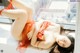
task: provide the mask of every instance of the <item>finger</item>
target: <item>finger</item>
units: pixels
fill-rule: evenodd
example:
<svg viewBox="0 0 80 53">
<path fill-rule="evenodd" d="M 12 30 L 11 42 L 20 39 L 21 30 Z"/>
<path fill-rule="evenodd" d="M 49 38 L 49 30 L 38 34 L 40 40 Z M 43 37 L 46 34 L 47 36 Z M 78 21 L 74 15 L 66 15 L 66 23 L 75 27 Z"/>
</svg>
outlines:
<svg viewBox="0 0 80 53">
<path fill-rule="evenodd" d="M 29 39 L 30 41 L 30 36 Z"/>
</svg>

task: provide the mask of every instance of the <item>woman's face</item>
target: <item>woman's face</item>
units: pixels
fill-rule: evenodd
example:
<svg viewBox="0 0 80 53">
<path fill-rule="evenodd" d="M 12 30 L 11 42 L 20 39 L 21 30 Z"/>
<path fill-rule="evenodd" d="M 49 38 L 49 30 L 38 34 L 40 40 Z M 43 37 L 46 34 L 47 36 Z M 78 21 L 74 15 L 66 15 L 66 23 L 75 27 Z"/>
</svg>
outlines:
<svg viewBox="0 0 80 53">
<path fill-rule="evenodd" d="M 60 36 L 56 38 L 56 40 L 59 45 L 60 46 L 66 48 L 70 46 L 71 44 L 71 43 L 70 39 L 66 36 Z"/>
</svg>

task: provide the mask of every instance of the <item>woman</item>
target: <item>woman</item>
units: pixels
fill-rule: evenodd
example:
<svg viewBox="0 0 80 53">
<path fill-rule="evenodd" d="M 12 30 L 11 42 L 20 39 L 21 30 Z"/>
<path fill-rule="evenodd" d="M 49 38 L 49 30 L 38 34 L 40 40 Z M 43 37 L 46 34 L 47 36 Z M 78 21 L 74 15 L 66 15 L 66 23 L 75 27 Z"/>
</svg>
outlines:
<svg viewBox="0 0 80 53">
<path fill-rule="evenodd" d="M 11 3 L 12 4 L 11 7 L 13 5 L 17 8 L 19 9 L 11 9 L 13 8 L 9 9 L 11 8 L 8 9 L 10 10 L 6 9 L 1 10 L 1 15 L 2 15 L 6 16 L 12 19 L 15 19 L 14 24 L 13 22 L 11 31 L 14 38 L 19 41 L 19 47 L 21 48 L 22 47 L 26 48 L 27 46 L 31 44 L 33 47 L 41 48 L 46 49 L 50 48 L 57 40 L 57 38 L 61 37 L 62 36 L 58 34 L 60 34 L 60 29 L 61 29 L 60 25 L 47 20 L 43 20 L 36 22 L 33 21 L 32 17 L 33 13 L 32 15 L 32 9 L 28 8 L 23 2 L 20 1 L 22 0 L 12 0 Z M 65 42 L 70 43 L 65 47 L 69 47 L 71 45 L 71 41 L 69 39 Z M 60 44 L 59 44 L 60 46 L 62 45 Z"/>
<path fill-rule="evenodd" d="M 58 45 L 61 44 L 61 42 L 60 43 L 59 42 L 59 41 L 55 43 L 55 44 L 49 53 L 74 53 L 74 44 L 75 42 L 74 37 L 70 36 L 72 35 L 67 35 L 67 36 L 71 42 L 71 45 L 70 46 L 66 48 L 66 47 L 64 46 L 69 44 L 66 44 L 66 42 L 65 39 L 63 40 L 65 41 L 61 41 L 63 42 L 65 42 L 65 44 L 61 45 L 63 46 Z M 66 38 L 64 36 L 62 37 Z M 59 38 L 62 39 L 63 39 L 63 38 Z M 59 40 L 59 39 L 58 38 L 58 40 Z"/>
</svg>

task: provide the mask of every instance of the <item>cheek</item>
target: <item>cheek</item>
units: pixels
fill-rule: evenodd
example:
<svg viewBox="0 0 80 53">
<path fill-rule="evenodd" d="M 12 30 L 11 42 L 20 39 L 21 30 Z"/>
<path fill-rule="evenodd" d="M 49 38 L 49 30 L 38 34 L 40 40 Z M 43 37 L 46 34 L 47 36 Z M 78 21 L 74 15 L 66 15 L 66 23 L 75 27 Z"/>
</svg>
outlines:
<svg viewBox="0 0 80 53">
<path fill-rule="evenodd" d="M 66 47 L 69 47 L 71 44 L 71 42 L 69 41 L 66 42 Z"/>
<path fill-rule="evenodd" d="M 65 43 L 64 42 L 59 40 L 58 43 L 60 46 L 64 46 Z"/>
<path fill-rule="evenodd" d="M 66 48 L 70 46 L 71 44 L 71 42 L 70 41 L 66 41 L 64 44 L 65 49 Z"/>
</svg>

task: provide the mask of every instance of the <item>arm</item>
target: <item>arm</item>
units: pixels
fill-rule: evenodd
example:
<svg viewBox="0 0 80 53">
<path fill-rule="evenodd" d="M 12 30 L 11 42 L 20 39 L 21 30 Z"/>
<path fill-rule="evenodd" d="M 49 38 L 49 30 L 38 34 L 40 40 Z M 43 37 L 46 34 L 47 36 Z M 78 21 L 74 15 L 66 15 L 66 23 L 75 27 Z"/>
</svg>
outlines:
<svg viewBox="0 0 80 53">
<path fill-rule="evenodd" d="M 45 38 L 45 40 L 43 41 L 37 41 L 37 36 L 36 36 L 38 32 L 38 31 L 39 30 L 35 29 L 36 30 L 31 40 L 31 45 L 35 47 L 46 49 L 50 48 L 53 44 L 55 42 L 53 36 L 52 38 L 50 37 Z M 52 42 L 52 40 L 53 40 L 53 41 Z"/>
<path fill-rule="evenodd" d="M 32 37 L 31 44 L 34 48 L 35 47 L 45 49 L 47 49 L 51 47 L 55 41 L 53 42 L 51 39 L 49 42 L 47 38 L 45 41 L 37 41 L 36 33 L 33 37 Z M 50 39 L 50 38 L 49 37 L 49 39 Z"/>
<path fill-rule="evenodd" d="M 31 30 L 27 35 L 27 36 L 30 41 L 34 33 L 34 24 Z"/>
<path fill-rule="evenodd" d="M 45 30 L 44 34 L 45 40 L 43 41 L 37 41 L 37 36 L 36 36 L 39 30 L 36 26 L 35 32 L 33 36 L 31 41 L 31 45 L 35 47 L 46 49 L 50 48 L 55 42 L 55 38 L 56 34 L 54 33 L 59 33 L 60 29 L 58 28 L 61 28 L 56 26 L 59 26 L 54 23 L 55 24 L 50 26 Z M 37 23 L 37 25 L 38 25 L 38 24 Z"/>
</svg>

